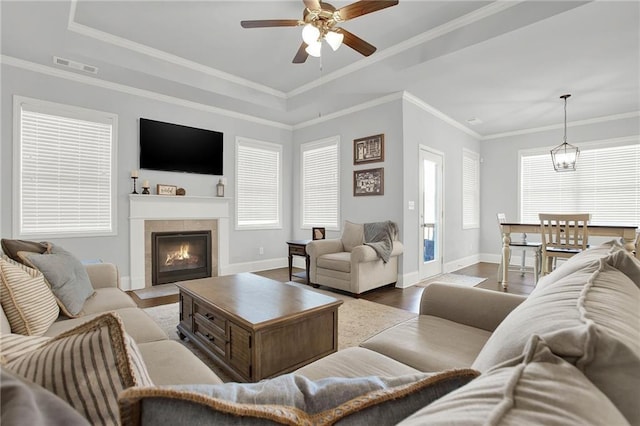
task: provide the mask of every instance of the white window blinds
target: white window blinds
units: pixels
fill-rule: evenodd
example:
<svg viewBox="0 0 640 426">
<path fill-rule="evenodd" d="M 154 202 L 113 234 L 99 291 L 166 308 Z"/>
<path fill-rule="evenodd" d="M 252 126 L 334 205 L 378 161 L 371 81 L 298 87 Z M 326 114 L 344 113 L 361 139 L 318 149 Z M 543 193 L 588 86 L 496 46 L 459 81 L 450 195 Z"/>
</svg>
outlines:
<svg viewBox="0 0 640 426">
<path fill-rule="evenodd" d="M 46 236 L 76 236 L 113 234 L 115 229 L 113 174 L 115 142 L 114 128 L 117 122 L 115 115 L 23 98 L 16 98 L 16 111 L 19 118 L 19 135 L 17 142 L 17 157 L 19 210 L 17 220 L 17 233 L 21 236 L 41 237 Z"/>
<path fill-rule="evenodd" d="M 463 229 L 479 228 L 480 216 L 480 169 L 479 154 L 463 148 L 463 177 L 462 181 L 463 189 Z"/>
<path fill-rule="evenodd" d="M 243 138 L 236 139 L 236 229 L 244 229 L 281 228 L 281 168 L 282 146 L 275 144 Z"/>
<path fill-rule="evenodd" d="M 520 203 L 521 221 L 526 222 L 539 222 L 538 213 L 591 213 L 591 224 L 630 225 L 640 225 L 640 144 L 636 140 L 629 144 L 616 146 L 602 144 L 581 148 L 575 172 L 554 172 L 549 153 L 521 153 L 521 176 Z"/>
<path fill-rule="evenodd" d="M 302 228 L 320 226 L 332 229 L 339 229 L 339 138 L 335 137 L 327 140 L 307 143 L 301 146 L 302 184 L 301 188 L 302 212 Z"/>
</svg>

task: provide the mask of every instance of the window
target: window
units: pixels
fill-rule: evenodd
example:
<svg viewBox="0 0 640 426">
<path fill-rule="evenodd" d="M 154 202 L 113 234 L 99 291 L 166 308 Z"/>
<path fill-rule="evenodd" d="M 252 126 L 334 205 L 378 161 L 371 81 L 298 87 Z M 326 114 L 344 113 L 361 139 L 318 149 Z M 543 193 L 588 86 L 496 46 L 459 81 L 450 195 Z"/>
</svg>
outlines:
<svg viewBox="0 0 640 426">
<path fill-rule="evenodd" d="M 462 181 L 463 203 L 463 229 L 479 228 L 480 216 L 480 167 L 479 154 L 463 148 L 463 177 Z"/>
<path fill-rule="evenodd" d="M 281 171 L 282 146 L 276 144 L 238 137 L 236 143 L 236 229 L 250 229 L 281 228 Z"/>
<path fill-rule="evenodd" d="M 116 150 L 117 115 L 16 96 L 14 100 L 14 168 L 17 181 L 17 189 L 14 194 L 18 208 L 14 220 L 14 233 L 22 237 L 60 237 L 114 235 L 116 230 L 115 207 L 114 162 Z"/>
<path fill-rule="evenodd" d="M 640 224 L 640 145 L 637 137 L 622 139 L 618 141 L 594 143 L 581 146 L 576 171 L 568 172 L 554 172 L 549 151 L 526 151 L 520 153 L 521 159 L 520 211 L 522 222 L 539 222 L 538 213 L 590 213 L 592 224 L 629 225 Z"/>
<path fill-rule="evenodd" d="M 301 223 L 303 228 L 310 228 L 316 226 L 320 226 L 335 230 L 339 229 L 339 137 L 333 137 L 325 140 L 306 143 L 301 146 L 301 165 L 302 183 L 301 187 L 302 213 Z"/>
</svg>

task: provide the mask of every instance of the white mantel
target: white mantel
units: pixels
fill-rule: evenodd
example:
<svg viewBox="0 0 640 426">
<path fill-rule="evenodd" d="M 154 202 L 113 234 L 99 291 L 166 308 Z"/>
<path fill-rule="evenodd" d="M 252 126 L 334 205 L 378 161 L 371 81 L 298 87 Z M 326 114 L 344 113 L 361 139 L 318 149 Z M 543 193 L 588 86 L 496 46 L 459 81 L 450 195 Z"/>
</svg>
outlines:
<svg viewBox="0 0 640 426">
<path fill-rule="evenodd" d="M 128 287 L 123 290 L 133 290 L 145 288 L 145 220 L 209 220 L 214 219 L 218 220 L 218 269 L 217 274 L 221 275 L 228 265 L 229 241 L 229 198 L 218 197 L 180 196 L 138 195 L 129 195 L 130 207 L 129 219 L 130 225 L 130 279 Z M 123 282 L 123 287 L 127 283 Z"/>
</svg>

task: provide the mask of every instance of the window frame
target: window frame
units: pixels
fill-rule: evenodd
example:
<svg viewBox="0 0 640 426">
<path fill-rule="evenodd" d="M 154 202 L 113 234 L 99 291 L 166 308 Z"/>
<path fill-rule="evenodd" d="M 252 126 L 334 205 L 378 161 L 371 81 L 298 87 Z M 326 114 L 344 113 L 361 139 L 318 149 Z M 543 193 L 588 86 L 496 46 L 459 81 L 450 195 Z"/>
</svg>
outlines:
<svg viewBox="0 0 640 426">
<path fill-rule="evenodd" d="M 523 176 L 523 157 L 530 156 L 549 156 L 548 162 L 551 173 L 556 173 L 565 174 L 569 176 L 580 171 L 580 158 L 583 158 L 585 151 L 597 149 L 601 150 L 604 149 L 618 147 L 640 145 L 640 135 L 584 142 L 579 144 L 580 154 L 577 164 L 577 171 L 555 172 L 551 161 L 550 152 L 553 146 L 519 150 L 518 153 L 518 217 L 521 222 L 525 221 L 524 217 L 523 204 L 524 200 L 523 197 L 524 187 Z M 600 224 L 610 225 L 618 223 L 598 221 L 597 216 L 590 223 L 595 224 L 602 223 Z M 557 213 L 561 213 L 560 209 Z M 530 218 L 527 222 L 531 222 Z M 535 222 L 539 221 L 536 218 Z"/>
<path fill-rule="evenodd" d="M 480 207 L 480 154 L 464 147 L 462 150 L 462 229 L 480 229 L 480 216 L 481 212 Z M 475 170 L 475 182 L 473 206 L 469 206 L 474 209 L 474 215 L 475 221 L 471 223 L 465 221 L 466 202 L 470 202 L 467 196 L 466 183 L 467 179 L 465 163 L 466 158 L 474 162 Z"/>
<path fill-rule="evenodd" d="M 300 214 L 299 221 L 301 229 L 311 229 L 314 227 L 324 227 L 328 230 L 333 231 L 339 231 L 341 226 L 341 212 L 340 208 L 341 194 L 341 169 L 340 165 L 341 159 L 340 153 L 341 143 L 340 136 L 336 135 L 331 137 L 303 143 L 300 146 Z M 321 223 L 305 224 L 305 178 L 304 155 L 306 151 L 326 147 L 335 145 L 336 153 L 336 213 L 335 224 Z"/>
<path fill-rule="evenodd" d="M 118 133 L 118 115 L 113 113 L 22 96 L 13 95 L 13 155 L 12 164 L 13 168 L 12 179 L 14 212 L 13 210 L 12 232 L 14 238 L 44 239 L 51 238 L 100 237 L 117 235 L 118 226 L 117 183 Z M 22 109 L 26 104 L 29 110 L 44 114 L 111 125 L 111 153 L 109 165 L 111 175 L 109 192 L 110 202 L 110 231 L 100 231 L 96 230 L 79 232 L 62 231 L 58 232 L 22 232 L 23 209 L 22 160 Z"/>
<path fill-rule="evenodd" d="M 236 196 L 235 211 L 235 230 L 241 231 L 250 230 L 283 229 L 283 146 L 280 144 L 239 136 L 237 136 L 235 142 L 235 192 Z M 277 153 L 278 157 L 278 181 L 277 194 L 278 200 L 276 205 L 278 210 L 277 215 L 277 223 L 267 224 L 262 225 L 254 224 L 243 225 L 239 223 L 240 194 L 239 187 L 240 182 L 239 175 L 240 168 L 239 163 L 240 156 L 238 155 L 239 149 L 241 145 L 249 146 L 264 150 L 268 150 Z"/>
</svg>

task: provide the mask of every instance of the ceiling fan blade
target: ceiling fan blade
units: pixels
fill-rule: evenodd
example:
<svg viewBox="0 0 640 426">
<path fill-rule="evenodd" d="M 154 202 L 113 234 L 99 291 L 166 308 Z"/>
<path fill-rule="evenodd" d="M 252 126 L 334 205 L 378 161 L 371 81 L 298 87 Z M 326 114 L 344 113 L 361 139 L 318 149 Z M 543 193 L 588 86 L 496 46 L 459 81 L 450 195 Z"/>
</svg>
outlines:
<svg viewBox="0 0 640 426">
<path fill-rule="evenodd" d="M 279 19 L 277 20 L 255 20 L 241 21 L 241 26 L 244 28 L 252 28 L 275 27 L 282 27 L 299 26 L 299 20 L 287 19 Z"/>
<path fill-rule="evenodd" d="M 295 56 L 292 62 L 297 64 L 300 63 L 304 63 L 308 57 L 309 55 L 306 51 L 307 44 L 303 41 Z"/>
<path fill-rule="evenodd" d="M 376 47 L 372 45 L 350 32 L 342 28 L 338 29 L 344 36 L 343 43 L 365 56 L 369 56 L 376 51 Z"/>
<path fill-rule="evenodd" d="M 320 1 L 318 0 L 303 0 L 304 3 L 306 8 L 307 8 L 310 10 L 317 10 L 321 9 Z"/>
<path fill-rule="evenodd" d="M 397 5 L 399 1 L 395 0 L 386 1 L 382 0 L 363 0 L 351 4 L 341 8 L 338 11 L 344 21 L 351 19 L 386 8 Z"/>
</svg>

